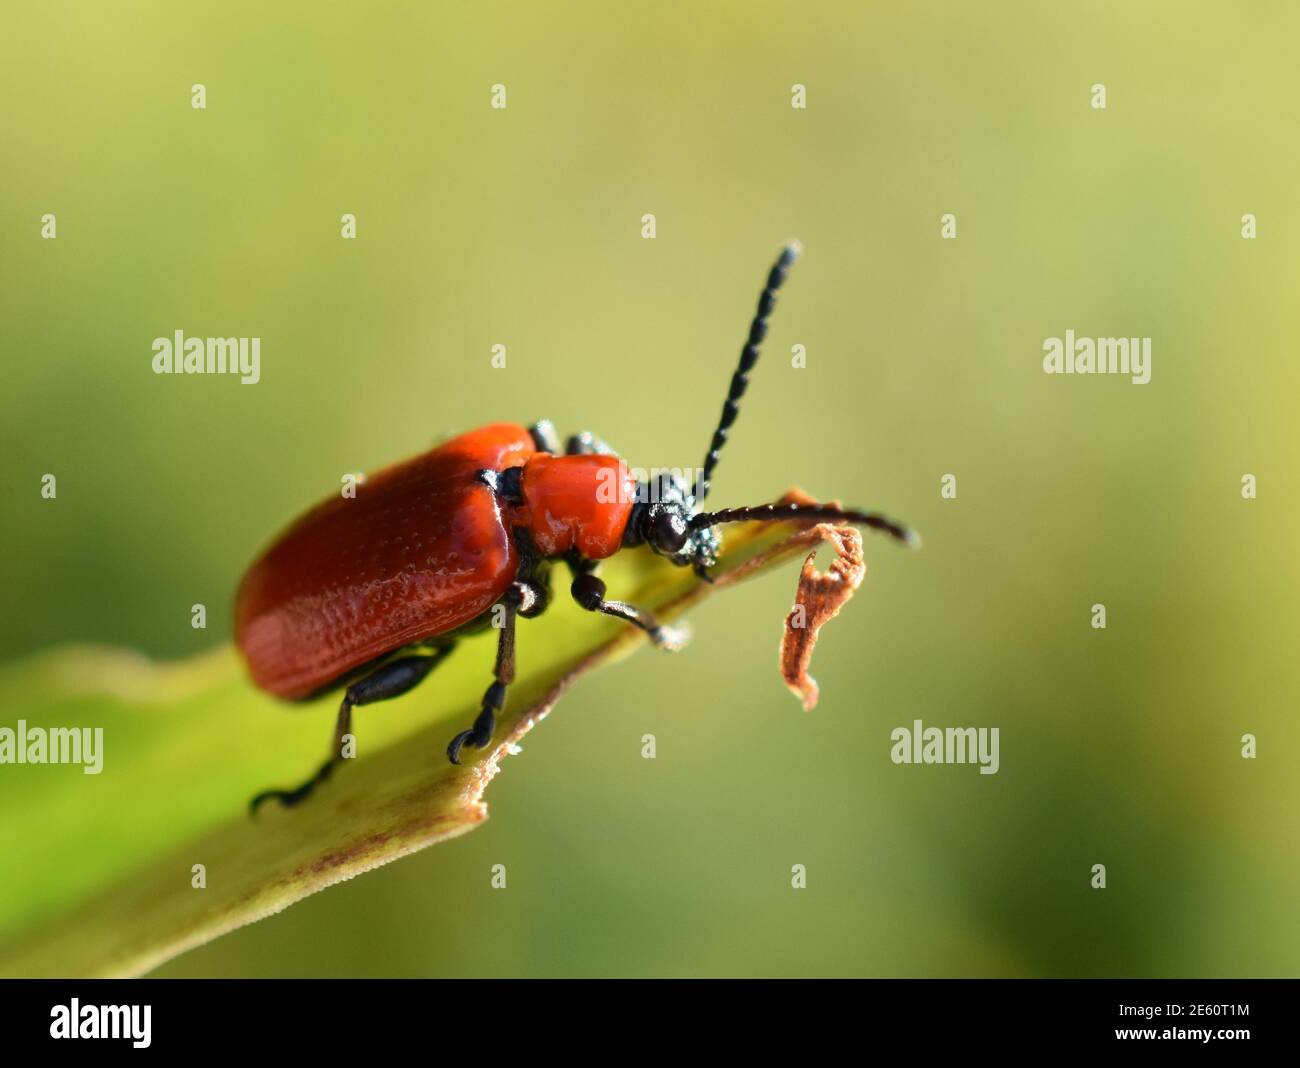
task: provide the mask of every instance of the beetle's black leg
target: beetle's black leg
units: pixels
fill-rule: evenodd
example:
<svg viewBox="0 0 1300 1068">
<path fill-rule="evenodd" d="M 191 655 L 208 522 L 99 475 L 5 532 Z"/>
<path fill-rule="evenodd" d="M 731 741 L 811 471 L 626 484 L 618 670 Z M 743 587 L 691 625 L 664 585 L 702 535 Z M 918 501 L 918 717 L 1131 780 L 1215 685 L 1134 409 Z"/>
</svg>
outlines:
<svg viewBox="0 0 1300 1068">
<path fill-rule="evenodd" d="M 458 765 L 461 749 L 468 743 L 479 749 L 489 746 L 495 729 L 497 715 L 504 706 L 507 687 L 513 681 L 515 673 L 515 633 L 517 616 L 536 614 L 533 610 L 544 598 L 545 592 L 535 583 L 529 580 L 518 580 L 509 587 L 499 603 L 504 608 L 504 616 L 499 635 L 493 682 L 486 691 L 481 702 L 481 709 L 472 728 L 455 735 L 446 750 L 450 762 Z"/>
<path fill-rule="evenodd" d="M 684 628 L 659 624 L 650 613 L 624 602 L 605 599 L 606 584 L 588 570 L 576 575 L 571 587 L 572 596 L 581 607 L 589 611 L 598 612 L 622 619 L 646 632 L 656 647 L 672 651 L 682 648 L 687 641 L 688 631 Z"/>
<path fill-rule="evenodd" d="M 697 563 L 693 568 L 694 573 L 704 582 L 712 585 L 715 581 L 706 567 L 702 567 Z"/>
<path fill-rule="evenodd" d="M 586 431 L 568 437 L 565 449 L 565 455 L 589 455 L 593 454 L 619 456 L 618 452 L 607 443 L 590 432 Z"/>
<path fill-rule="evenodd" d="M 544 562 L 534 569 L 533 577 L 524 583 L 531 598 L 531 603 L 520 604 L 519 614 L 520 618 L 529 619 L 534 618 L 542 614 L 548 606 L 551 598 L 550 566 Z"/>
<path fill-rule="evenodd" d="M 561 454 L 561 443 L 557 432 L 551 420 L 542 419 L 528 428 L 535 447 L 538 451 L 557 455 Z"/>
<path fill-rule="evenodd" d="M 329 778 L 337 764 L 343 759 L 341 751 L 344 737 L 351 733 L 351 715 L 353 707 L 397 697 L 411 690 L 423 680 L 437 663 L 450 653 L 454 645 L 450 643 L 437 649 L 430 655 L 402 657 L 385 663 L 347 687 L 340 706 L 329 756 L 314 775 L 298 787 L 288 790 L 267 790 L 255 796 L 250 803 L 250 812 L 255 816 L 260 805 L 269 799 L 277 799 L 285 808 L 298 804 L 311 794 L 315 787 Z"/>
</svg>

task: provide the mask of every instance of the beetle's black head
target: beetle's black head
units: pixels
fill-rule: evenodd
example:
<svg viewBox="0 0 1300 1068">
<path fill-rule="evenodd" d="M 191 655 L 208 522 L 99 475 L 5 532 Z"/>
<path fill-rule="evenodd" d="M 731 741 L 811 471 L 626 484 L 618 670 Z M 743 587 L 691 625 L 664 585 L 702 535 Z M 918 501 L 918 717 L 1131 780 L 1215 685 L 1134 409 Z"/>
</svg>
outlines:
<svg viewBox="0 0 1300 1068">
<path fill-rule="evenodd" d="M 630 546 L 643 544 L 678 566 L 693 566 L 699 572 L 703 572 L 716 563 L 720 542 L 717 532 L 711 527 L 693 529 L 690 522 L 694 513 L 693 500 L 687 487 L 672 473 L 666 472 L 656 475 L 639 485 L 637 501 L 632 510 L 623 543 Z"/>
</svg>

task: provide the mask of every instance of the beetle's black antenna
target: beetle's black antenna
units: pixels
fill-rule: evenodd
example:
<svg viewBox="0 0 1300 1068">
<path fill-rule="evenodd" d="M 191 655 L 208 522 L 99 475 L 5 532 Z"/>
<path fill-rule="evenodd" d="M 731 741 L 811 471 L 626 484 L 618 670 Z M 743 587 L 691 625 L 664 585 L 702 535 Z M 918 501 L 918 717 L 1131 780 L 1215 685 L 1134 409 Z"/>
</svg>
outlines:
<svg viewBox="0 0 1300 1068">
<path fill-rule="evenodd" d="M 711 476 L 718 461 L 720 452 L 728 437 L 728 431 L 739 413 L 739 403 L 748 386 L 748 377 L 759 357 L 759 346 L 766 336 L 769 317 L 774 306 L 777 291 L 785 281 L 788 271 L 802 250 L 799 243 L 792 240 L 785 246 L 768 275 L 765 286 L 760 295 L 756 312 L 736 370 L 733 375 L 718 425 L 713 435 L 700 478 L 695 484 L 692 495 L 696 504 L 702 503 L 709 493 Z"/>
<path fill-rule="evenodd" d="M 920 548 L 920 538 L 915 531 L 880 514 L 822 504 L 771 503 L 762 505 L 738 507 L 694 515 L 689 521 L 690 529 L 695 530 L 723 523 L 757 520 L 762 521 L 779 521 L 798 519 L 841 521 L 878 530 L 889 535 L 910 548 Z"/>
</svg>

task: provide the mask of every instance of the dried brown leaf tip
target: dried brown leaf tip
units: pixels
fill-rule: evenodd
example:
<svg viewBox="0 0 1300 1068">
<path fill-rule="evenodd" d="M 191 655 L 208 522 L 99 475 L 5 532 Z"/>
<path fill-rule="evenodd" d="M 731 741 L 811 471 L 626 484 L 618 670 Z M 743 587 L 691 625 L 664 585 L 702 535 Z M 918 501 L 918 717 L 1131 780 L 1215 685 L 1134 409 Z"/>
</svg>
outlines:
<svg viewBox="0 0 1300 1068">
<path fill-rule="evenodd" d="M 820 524 L 801 532 L 790 543 L 805 542 L 811 546 L 802 568 L 793 608 L 786 618 L 780 650 L 781 673 L 788 687 L 800 698 L 805 711 L 815 708 L 820 689 L 808 669 L 820 629 L 837 614 L 861 583 L 866 573 L 861 534 L 854 527 Z M 823 542 L 831 544 L 837 554 L 827 571 L 818 571 L 814 565 L 818 550 Z"/>
</svg>

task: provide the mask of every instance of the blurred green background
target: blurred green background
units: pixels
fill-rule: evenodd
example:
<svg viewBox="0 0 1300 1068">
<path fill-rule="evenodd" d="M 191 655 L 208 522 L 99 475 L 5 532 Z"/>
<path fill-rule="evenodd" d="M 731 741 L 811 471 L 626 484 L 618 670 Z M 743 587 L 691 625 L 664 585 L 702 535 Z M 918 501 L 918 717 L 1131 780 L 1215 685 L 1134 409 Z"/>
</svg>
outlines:
<svg viewBox="0 0 1300 1068">
<path fill-rule="evenodd" d="M 345 884 L 170 963 L 161 975 L 1294 975 L 1300 972 L 1297 729 L 1297 227 L 1300 8 L 1273 4 L 365 4 L 344 12 L 313 5 L 7 4 L 0 33 L 0 258 L 3 647 L 8 658 L 68 640 L 104 641 L 180 658 L 227 639 L 234 584 L 267 537 L 353 470 L 371 470 L 483 421 L 552 418 L 563 433 L 592 428 L 639 466 L 699 464 L 766 267 L 787 236 L 805 243 L 714 488 L 718 505 L 768 500 L 791 484 L 902 516 L 926 537 L 919 555 L 870 540 L 867 584 L 817 651 L 823 703 L 805 716 L 778 679 L 774 650 L 794 586 L 794 568 L 704 604 L 690 649 L 671 659 L 648 651 L 580 683 L 489 791 L 492 819 L 476 832 Z M 1043 375 L 1042 343 L 1065 332 L 1153 337 L 1152 383 Z M 262 382 L 151 374 L 151 339 L 174 332 L 262 337 Z M 889 732 L 913 721 L 1001 728 L 1001 772 L 891 764 Z M 58 474 L 57 503 L 38 496 L 43 473 Z M 210 606 L 208 630 L 190 629 L 193 602 Z M 942 213 L 957 214 L 958 239 L 939 239 Z M 357 240 L 339 238 L 342 213 L 358 216 Z M 1089 627 L 1092 603 L 1107 604 L 1108 629 Z M 1257 241 L 1239 235 L 1244 212 L 1259 217 Z M 1241 499 L 1243 473 L 1258 476 L 1259 499 Z M 1258 735 L 1259 758 L 1241 759 L 1243 733 Z M 496 863 L 509 868 L 509 890 L 488 886 Z M 943 474 L 957 475 L 958 499 L 940 500 Z M 57 214 L 58 240 L 40 238 L 44 213 Z M 1092 84 L 1106 84 L 1108 109 L 1089 107 Z M 658 736 L 658 759 L 641 759 L 642 734 Z M 808 866 L 808 889 L 790 889 L 794 863 Z M 1107 865 L 1108 889 L 1089 888 L 1094 863 Z M 488 107 L 493 84 L 507 86 L 507 110 Z M 807 110 L 790 108 L 792 84 L 807 85 Z M 191 84 L 206 85 L 207 110 L 190 108 Z M 509 346 L 506 370 L 489 366 L 495 343 Z M 807 346 L 807 369 L 790 367 L 791 345 Z"/>
</svg>

